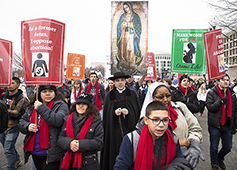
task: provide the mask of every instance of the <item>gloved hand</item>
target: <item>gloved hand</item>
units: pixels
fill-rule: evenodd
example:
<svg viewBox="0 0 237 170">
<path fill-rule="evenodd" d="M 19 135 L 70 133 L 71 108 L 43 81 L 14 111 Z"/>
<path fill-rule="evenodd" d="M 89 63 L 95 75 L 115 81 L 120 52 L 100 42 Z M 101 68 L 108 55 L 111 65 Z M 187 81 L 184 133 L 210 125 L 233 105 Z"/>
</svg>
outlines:
<svg viewBox="0 0 237 170">
<path fill-rule="evenodd" d="M 223 97 L 221 100 L 222 104 L 226 104 L 225 105 L 227 104 L 227 99 L 228 101 L 227 97 Z"/>
<path fill-rule="evenodd" d="M 187 161 L 188 160 L 189 162 L 192 166 L 194 168 L 196 167 L 199 161 L 199 156 L 204 162 L 206 158 L 205 157 L 204 153 L 202 152 L 200 143 L 196 141 L 192 140 L 190 140 L 190 145 L 189 149 L 185 152 L 183 154 Z"/>
</svg>

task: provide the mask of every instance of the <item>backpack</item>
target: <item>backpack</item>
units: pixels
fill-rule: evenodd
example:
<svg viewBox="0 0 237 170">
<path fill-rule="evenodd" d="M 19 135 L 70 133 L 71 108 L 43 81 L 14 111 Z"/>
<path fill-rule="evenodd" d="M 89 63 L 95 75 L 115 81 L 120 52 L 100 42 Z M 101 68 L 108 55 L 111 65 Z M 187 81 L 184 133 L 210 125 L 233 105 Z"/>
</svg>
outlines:
<svg viewBox="0 0 237 170">
<path fill-rule="evenodd" d="M 8 127 L 8 110 L 6 105 L 1 99 L 0 102 L 0 133 L 3 133 Z"/>
</svg>

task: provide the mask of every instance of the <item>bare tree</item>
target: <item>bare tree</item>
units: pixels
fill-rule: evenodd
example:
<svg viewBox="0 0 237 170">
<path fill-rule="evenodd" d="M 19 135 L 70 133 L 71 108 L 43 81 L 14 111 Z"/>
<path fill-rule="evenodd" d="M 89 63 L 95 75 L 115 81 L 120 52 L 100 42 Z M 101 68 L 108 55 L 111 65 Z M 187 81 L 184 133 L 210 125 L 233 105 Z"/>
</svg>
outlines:
<svg viewBox="0 0 237 170">
<path fill-rule="evenodd" d="M 221 28 L 224 32 L 235 31 L 237 27 L 237 1 L 235 0 L 207 0 L 208 5 L 212 8 L 214 13 L 214 17 L 209 23 L 213 28 L 214 29 L 216 28 L 214 27 Z"/>
<path fill-rule="evenodd" d="M 13 54 L 13 70 L 16 70 L 14 71 L 19 70 L 23 70 L 22 63 L 22 58 L 21 54 L 14 51 Z"/>
</svg>

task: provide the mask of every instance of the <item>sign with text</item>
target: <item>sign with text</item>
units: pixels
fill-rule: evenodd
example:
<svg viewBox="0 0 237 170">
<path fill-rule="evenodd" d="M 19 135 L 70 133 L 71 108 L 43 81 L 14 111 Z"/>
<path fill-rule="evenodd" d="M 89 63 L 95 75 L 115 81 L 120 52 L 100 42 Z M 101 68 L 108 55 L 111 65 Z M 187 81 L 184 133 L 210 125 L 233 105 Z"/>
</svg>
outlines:
<svg viewBox="0 0 237 170">
<path fill-rule="evenodd" d="M 80 79 L 84 79 L 85 77 L 85 55 L 78 54 L 68 53 L 67 61 L 67 65 L 66 78 L 69 79 L 75 79 L 79 78 Z"/>
<path fill-rule="evenodd" d="M 161 79 L 166 78 L 167 78 L 168 70 L 164 69 L 161 69 Z"/>
<path fill-rule="evenodd" d="M 222 37 L 222 33 L 221 29 L 217 29 L 219 30 L 215 30 L 209 31 L 204 33 L 204 40 L 206 55 L 207 65 L 208 75 L 209 81 L 217 79 L 224 77 L 226 73 L 225 72 L 224 53 L 223 42 Z"/>
<path fill-rule="evenodd" d="M 21 32 L 22 54 L 22 61 L 24 74 L 25 84 L 45 84 L 62 85 L 63 61 L 64 40 L 65 30 L 65 24 L 61 22 L 52 19 L 40 18 L 41 19 L 36 19 L 24 21 L 21 22 Z"/>
<path fill-rule="evenodd" d="M 148 64 L 147 71 L 147 75 L 145 79 L 146 80 L 156 80 L 157 77 L 156 72 L 156 68 L 154 54 L 155 53 L 149 52 L 147 54 L 147 60 Z"/>
<path fill-rule="evenodd" d="M 1 72 L 0 81 L 0 86 L 11 86 L 12 82 L 12 42 L 7 40 L 1 39 L 0 40 L 0 74 Z"/>
<path fill-rule="evenodd" d="M 180 73 L 181 73 L 205 74 L 206 60 L 204 46 L 203 33 L 209 30 L 205 29 L 174 29 L 173 32 L 172 41 L 172 45 L 171 66 L 171 72 Z"/>
</svg>

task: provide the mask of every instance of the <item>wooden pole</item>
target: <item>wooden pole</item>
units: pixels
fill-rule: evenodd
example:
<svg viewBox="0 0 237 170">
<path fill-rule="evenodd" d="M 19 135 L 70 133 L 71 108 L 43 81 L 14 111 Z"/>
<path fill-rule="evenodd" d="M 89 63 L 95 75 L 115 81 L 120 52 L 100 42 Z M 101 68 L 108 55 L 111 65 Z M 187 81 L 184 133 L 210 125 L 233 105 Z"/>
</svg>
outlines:
<svg viewBox="0 0 237 170">
<path fill-rule="evenodd" d="M 37 84 L 36 86 L 36 102 L 38 99 L 38 90 L 39 86 Z M 36 111 L 35 120 L 35 124 L 37 125 L 38 124 L 37 119 L 38 121 L 38 115 Z"/>
</svg>

